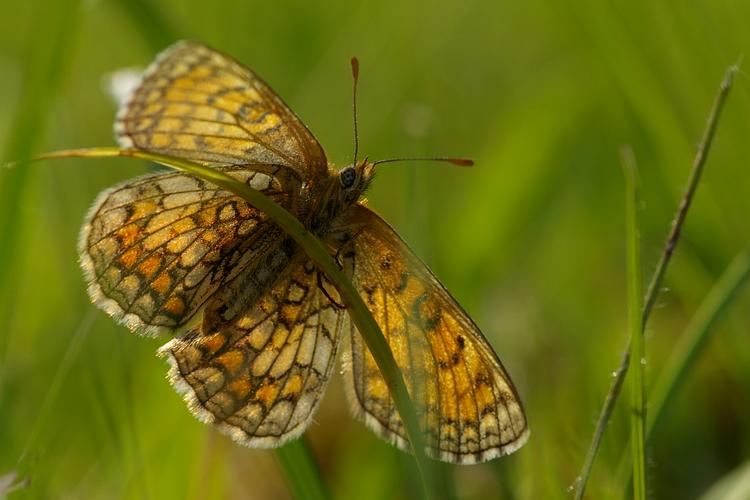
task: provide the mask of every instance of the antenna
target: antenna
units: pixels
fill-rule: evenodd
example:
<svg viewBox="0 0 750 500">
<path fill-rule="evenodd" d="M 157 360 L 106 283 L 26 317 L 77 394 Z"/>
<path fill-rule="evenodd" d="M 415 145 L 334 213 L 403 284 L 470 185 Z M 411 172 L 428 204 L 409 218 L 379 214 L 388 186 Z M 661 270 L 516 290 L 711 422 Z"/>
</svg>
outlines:
<svg viewBox="0 0 750 500">
<path fill-rule="evenodd" d="M 352 100 L 353 106 L 354 149 L 353 161 L 353 165 L 356 169 L 357 164 L 358 148 L 358 144 L 359 140 L 358 135 L 357 106 L 357 90 L 359 74 L 359 62 L 356 57 L 352 57 L 350 61 L 352 71 L 353 83 L 353 96 Z M 372 163 L 373 166 L 380 164 L 387 163 L 405 161 L 427 161 L 446 162 L 458 166 L 470 167 L 474 164 L 473 160 L 465 158 L 433 157 L 406 157 L 402 158 L 395 158 L 379 160 Z"/>
<path fill-rule="evenodd" d="M 373 166 L 380 164 L 405 161 L 427 161 L 446 162 L 458 166 L 469 167 L 474 165 L 473 160 L 466 158 L 435 157 L 405 157 L 403 158 L 396 158 L 380 160 L 373 162 Z"/>
<path fill-rule="evenodd" d="M 352 57 L 350 62 L 352 71 L 353 83 L 353 114 L 354 136 L 354 148 L 353 165 L 356 169 L 357 164 L 358 148 L 358 133 L 357 110 L 357 89 L 359 73 L 359 62 L 356 57 Z"/>
</svg>

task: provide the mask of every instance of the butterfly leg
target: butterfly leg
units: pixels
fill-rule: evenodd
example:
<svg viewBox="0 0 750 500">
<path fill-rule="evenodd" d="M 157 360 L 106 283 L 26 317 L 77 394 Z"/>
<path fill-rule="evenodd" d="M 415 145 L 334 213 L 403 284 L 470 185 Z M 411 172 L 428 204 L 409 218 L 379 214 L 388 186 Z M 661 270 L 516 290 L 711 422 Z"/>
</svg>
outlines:
<svg viewBox="0 0 750 500">
<path fill-rule="evenodd" d="M 355 239 L 361 234 L 364 229 L 364 227 L 358 229 L 353 234 L 349 232 L 345 232 L 339 237 L 339 241 L 342 243 L 338 248 L 335 255 L 335 259 L 340 268 L 344 269 L 344 264 L 341 257 L 348 258 L 353 257 Z"/>
<path fill-rule="evenodd" d="M 323 273 L 319 272 L 317 274 L 317 285 L 318 287 L 328 299 L 332 305 L 333 305 L 337 308 L 342 310 L 346 309 L 346 305 L 338 302 L 330 295 L 325 286 L 323 282 L 323 278 L 327 281 L 327 278 L 324 278 Z"/>
<path fill-rule="evenodd" d="M 354 255 L 354 242 L 357 236 L 361 233 L 364 228 L 360 228 L 353 233 L 348 230 L 338 232 L 330 236 L 332 241 L 334 241 L 337 248 L 334 259 L 341 270 L 345 271 L 345 259 L 351 259 Z M 345 309 L 346 305 L 340 303 L 331 297 L 324 284 L 323 280 L 330 283 L 328 279 L 320 273 L 318 273 L 317 280 L 318 286 L 324 294 L 334 306 L 340 309 Z"/>
</svg>

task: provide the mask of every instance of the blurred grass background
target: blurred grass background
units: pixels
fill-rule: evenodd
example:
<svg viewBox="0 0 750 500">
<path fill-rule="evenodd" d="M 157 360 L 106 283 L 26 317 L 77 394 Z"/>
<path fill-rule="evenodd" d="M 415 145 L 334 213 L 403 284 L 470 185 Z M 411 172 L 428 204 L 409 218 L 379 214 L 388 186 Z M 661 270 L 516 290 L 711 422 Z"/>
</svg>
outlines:
<svg viewBox="0 0 750 500">
<path fill-rule="evenodd" d="M 360 57 L 360 149 L 373 159 L 404 155 L 468 155 L 477 161 L 471 170 L 424 164 L 384 166 L 369 196 L 374 207 L 397 228 L 483 328 L 519 387 L 531 423 L 531 441 L 515 454 L 478 467 L 442 467 L 447 498 L 565 498 L 580 469 L 604 397 L 626 341 L 624 185 L 617 152 L 621 143 L 633 146 L 641 170 L 644 273 L 649 274 L 658 257 L 724 68 L 750 52 L 750 3 L 734 0 L 679 2 L 501 2 L 304 2 L 154 1 L 0 0 L 0 146 L 4 159 L 17 159 L 52 149 L 110 144 L 114 105 L 104 91 L 104 76 L 122 67 L 147 65 L 158 51 L 179 37 L 197 39 L 231 54 L 263 76 L 311 128 L 335 164 L 348 163 L 352 149 L 349 56 Z M 148 170 L 142 162 L 115 160 L 39 164 L 0 172 L 0 475 L 15 471 L 32 481 L 16 498 L 289 498 L 289 490 L 273 453 L 241 448 L 194 419 L 165 380 L 166 365 L 153 354 L 164 339 L 138 339 L 89 304 L 74 248 L 83 216 L 99 190 Z M 697 498 L 734 470 L 747 477 L 750 454 L 750 291 L 742 291 L 716 325 L 716 331 L 650 441 L 649 486 L 655 498 Z M 728 102 L 697 196 L 647 334 L 647 380 L 652 384 L 704 296 L 734 256 L 750 243 L 750 98 L 747 75 L 740 73 Z M 335 379 L 307 436 L 333 498 L 410 498 L 417 494 L 411 459 L 385 444 L 349 416 L 340 381 Z M 621 496 L 616 471 L 629 440 L 626 404 L 620 405 L 606 435 L 588 487 L 590 499 Z"/>
</svg>

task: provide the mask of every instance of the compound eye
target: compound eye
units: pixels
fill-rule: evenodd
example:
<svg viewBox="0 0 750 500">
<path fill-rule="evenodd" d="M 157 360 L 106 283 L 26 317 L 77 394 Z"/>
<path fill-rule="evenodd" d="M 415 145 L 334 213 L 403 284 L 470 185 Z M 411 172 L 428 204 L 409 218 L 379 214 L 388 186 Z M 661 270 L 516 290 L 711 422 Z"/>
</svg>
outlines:
<svg viewBox="0 0 750 500">
<path fill-rule="evenodd" d="M 354 185 L 356 178 L 356 170 L 352 167 L 348 167 L 341 170 L 340 175 L 340 182 L 343 188 L 346 189 L 350 188 Z"/>
</svg>

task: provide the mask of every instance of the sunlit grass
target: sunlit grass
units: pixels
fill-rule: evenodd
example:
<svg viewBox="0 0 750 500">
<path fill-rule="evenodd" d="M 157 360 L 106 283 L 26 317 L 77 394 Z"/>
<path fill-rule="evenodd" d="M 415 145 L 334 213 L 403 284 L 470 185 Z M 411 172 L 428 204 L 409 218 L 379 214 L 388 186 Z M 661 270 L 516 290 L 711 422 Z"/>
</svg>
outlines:
<svg viewBox="0 0 750 500">
<path fill-rule="evenodd" d="M 371 206 L 398 229 L 480 325 L 517 384 L 529 417 L 532 438 L 519 452 L 478 467 L 437 466 L 441 494 L 450 498 L 569 498 L 567 488 L 579 474 L 612 373 L 620 361 L 627 331 L 623 182 L 618 159 L 618 146 L 630 143 L 638 158 L 642 192 L 641 223 L 644 274 L 650 277 L 661 255 L 665 233 L 686 188 L 686 175 L 705 126 L 706 112 L 723 69 L 749 50 L 750 5 L 726 0 L 686 5 L 640 1 L 617 5 L 585 0 L 572 8 L 553 1 L 399 3 L 389 2 L 277 3 L 156 0 L 134 2 L 5 2 L 0 22 L 0 143 L 4 159 L 21 159 L 48 150 L 110 143 L 114 105 L 101 90 L 101 77 L 121 67 L 146 65 L 158 50 L 178 37 L 200 40 L 227 52 L 260 73 L 310 127 L 334 162 L 345 163 L 351 154 L 349 57 L 356 54 L 362 63 L 360 95 L 361 151 L 372 159 L 400 155 L 468 155 L 477 161 L 472 171 L 414 164 L 383 169 L 368 195 Z M 148 171 L 146 164 L 115 160 L 35 166 L 0 172 L 0 399 L 0 477 L 15 470 L 32 483 L 10 498 L 289 498 L 295 494 L 273 452 L 242 449 L 194 419 L 164 378 L 166 366 L 153 355 L 160 341 L 134 337 L 89 305 L 74 246 L 85 211 L 101 189 Z M 660 420 L 649 435 L 648 485 L 654 498 L 696 498 L 733 471 L 741 484 L 743 457 L 750 456 L 750 431 L 741 417 L 750 413 L 749 292 L 742 287 L 741 256 L 750 239 L 750 185 L 747 177 L 750 98 L 746 77 L 740 72 L 721 121 L 711 155 L 646 330 L 648 390 L 675 379 Z M 383 443 L 351 417 L 335 380 L 306 438 L 323 483 L 333 498 L 408 498 L 420 492 L 412 458 Z M 627 404 L 615 408 L 589 479 L 587 498 L 609 498 L 622 492 L 621 462 L 630 437 Z M 96 317 L 86 337 L 75 334 L 88 314 Z"/>
</svg>

